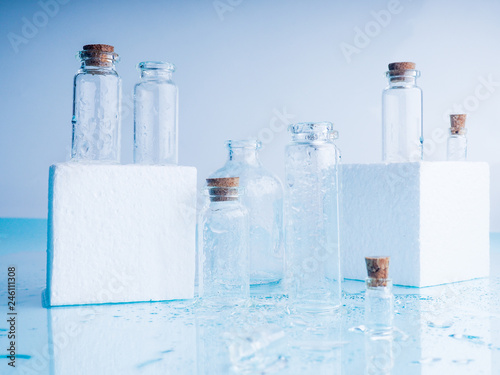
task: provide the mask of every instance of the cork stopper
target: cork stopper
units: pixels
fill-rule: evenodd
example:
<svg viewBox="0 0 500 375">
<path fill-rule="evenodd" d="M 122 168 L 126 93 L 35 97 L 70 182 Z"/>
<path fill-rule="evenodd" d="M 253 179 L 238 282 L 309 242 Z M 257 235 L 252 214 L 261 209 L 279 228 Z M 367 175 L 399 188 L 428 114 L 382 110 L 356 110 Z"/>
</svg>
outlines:
<svg viewBox="0 0 500 375">
<path fill-rule="evenodd" d="M 80 58 L 85 61 L 85 64 L 89 66 L 98 66 L 109 67 L 113 65 L 113 62 L 117 60 L 118 56 L 114 51 L 114 47 L 110 45 L 102 44 L 89 44 L 83 46 L 83 50 L 79 54 Z"/>
<path fill-rule="evenodd" d="M 450 117 L 451 129 L 450 127 L 451 133 L 452 134 L 464 134 L 465 130 L 465 126 L 467 114 L 451 114 Z"/>
<path fill-rule="evenodd" d="M 416 64 L 412 62 L 393 62 L 395 63 L 390 63 L 388 66 L 389 71 L 394 71 L 411 70 L 415 70 Z"/>
<path fill-rule="evenodd" d="M 90 51 L 109 52 L 114 52 L 114 47 L 110 45 L 102 44 L 87 44 L 89 45 L 84 45 L 83 48 L 84 51 Z"/>
<path fill-rule="evenodd" d="M 390 256 L 382 256 L 380 257 L 365 257 L 367 272 L 368 276 L 371 280 L 371 286 L 386 286 L 387 284 L 386 280 L 388 279 L 389 273 L 389 266 Z"/>
<path fill-rule="evenodd" d="M 211 202 L 228 201 L 234 201 L 238 200 L 239 177 L 230 177 L 226 178 L 212 178 L 206 179 L 207 184 L 210 198 Z"/>
</svg>

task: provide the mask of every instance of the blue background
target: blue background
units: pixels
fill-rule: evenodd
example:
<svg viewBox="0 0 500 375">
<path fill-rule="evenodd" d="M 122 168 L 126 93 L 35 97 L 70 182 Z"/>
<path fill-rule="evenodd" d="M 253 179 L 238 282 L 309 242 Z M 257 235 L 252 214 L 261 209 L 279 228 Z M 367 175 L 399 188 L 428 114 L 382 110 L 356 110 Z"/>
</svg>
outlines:
<svg viewBox="0 0 500 375">
<path fill-rule="evenodd" d="M 114 45 L 122 60 L 117 67 L 123 81 L 122 162 L 131 163 L 133 138 L 132 89 L 138 78 L 136 63 L 146 60 L 166 60 L 175 63 L 178 69 L 173 78 L 180 88 L 180 164 L 197 166 L 200 181 L 225 162 L 224 140 L 258 136 L 263 142 L 262 161 L 273 171 L 283 178 L 284 147 L 288 140 L 286 126 L 289 122 L 330 120 L 334 122 L 340 134 L 339 144 L 345 162 L 371 162 L 380 160 L 381 148 L 380 94 L 386 83 L 385 74 L 389 61 L 414 60 L 423 74 L 418 83 L 424 90 L 424 131 L 427 160 L 444 160 L 446 148 L 447 113 L 460 111 L 457 106 L 462 106 L 469 115 L 469 156 L 471 161 L 489 161 L 492 168 L 492 231 L 500 231 L 500 200 L 496 192 L 500 186 L 499 120 L 500 114 L 500 50 L 498 46 L 500 1 L 373 1 L 279 0 L 93 1 L 70 0 L 14 1 L 0 0 L 0 140 L 0 217 L 46 217 L 48 168 L 50 164 L 69 159 L 71 141 L 72 77 L 80 65 L 74 57 L 85 43 L 105 43 Z"/>
</svg>

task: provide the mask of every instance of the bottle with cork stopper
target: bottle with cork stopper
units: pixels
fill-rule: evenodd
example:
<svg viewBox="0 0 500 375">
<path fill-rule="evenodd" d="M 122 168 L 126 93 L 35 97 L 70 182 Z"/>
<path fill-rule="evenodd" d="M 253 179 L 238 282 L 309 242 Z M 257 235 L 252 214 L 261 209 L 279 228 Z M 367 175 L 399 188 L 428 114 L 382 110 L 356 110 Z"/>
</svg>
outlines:
<svg viewBox="0 0 500 375">
<path fill-rule="evenodd" d="M 466 161 L 467 157 L 467 136 L 466 138 L 467 130 L 465 127 L 466 119 L 467 114 L 450 114 L 450 121 L 451 125 L 447 145 L 447 161 Z"/>
<path fill-rule="evenodd" d="M 121 93 L 121 80 L 115 68 L 115 64 L 118 60 L 118 56 L 114 51 L 114 47 L 106 44 L 90 44 L 84 46 L 78 55 L 81 61 L 81 66 L 74 78 L 72 130 L 72 145 L 71 160 L 76 161 L 115 163 L 120 163 L 120 140 L 121 136 L 120 123 Z"/>
<path fill-rule="evenodd" d="M 371 334 L 378 334 L 383 335 L 392 332 L 393 328 L 394 302 L 394 297 L 392 291 L 392 281 L 389 277 L 389 263 L 390 257 L 385 256 L 379 257 L 365 257 L 368 278 L 366 280 L 365 305 L 365 323 Z"/>
<path fill-rule="evenodd" d="M 239 186 L 239 177 L 230 177 L 226 178 L 211 178 L 207 179 L 206 193 L 209 198 L 207 203 L 201 212 L 198 222 L 198 293 L 204 305 L 218 307 L 244 305 L 249 297 L 250 278 L 249 273 L 249 259 L 248 236 L 249 231 L 248 212 L 240 203 L 240 196 L 242 192 Z"/>
<path fill-rule="evenodd" d="M 412 162 L 422 160 L 423 153 L 422 90 L 416 85 L 416 79 L 420 76 L 420 72 L 416 69 L 416 64 L 412 62 L 396 62 L 389 64 L 386 74 L 388 81 L 388 86 L 383 90 L 382 97 L 382 158 L 384 162 Z"/>
</svg>

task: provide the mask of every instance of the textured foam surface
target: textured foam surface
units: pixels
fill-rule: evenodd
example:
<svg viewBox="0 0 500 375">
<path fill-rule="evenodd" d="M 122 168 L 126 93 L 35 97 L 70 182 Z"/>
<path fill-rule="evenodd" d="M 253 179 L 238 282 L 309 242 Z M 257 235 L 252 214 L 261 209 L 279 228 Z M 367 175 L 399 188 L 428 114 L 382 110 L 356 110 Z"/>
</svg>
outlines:
<svg viewBox="0 0 500 375">
<path fill-rule="evenodd" d="M 391 255 L 390 276 L 395 284 L 423 287 L 489 276 L 489 167 L 487 163 L 465 162 L 420 162 L 422 163 L 356 164 L 343 166 L 342 196 L 341 247 L 344 278 L 363 280 L 367 277 L 364 256 L 381 255 Z"/>
<path fill-rule="evenodd" d="M 46 300 L 51 306 L 64 305 L 168 300 L 192 298 L 194 293 L 196 206 L 196 169 L 192 167 L 168 166 L 108 165 L 63 163 L 51 166 L 49 181 L 49 204 Z"/>
</svg>

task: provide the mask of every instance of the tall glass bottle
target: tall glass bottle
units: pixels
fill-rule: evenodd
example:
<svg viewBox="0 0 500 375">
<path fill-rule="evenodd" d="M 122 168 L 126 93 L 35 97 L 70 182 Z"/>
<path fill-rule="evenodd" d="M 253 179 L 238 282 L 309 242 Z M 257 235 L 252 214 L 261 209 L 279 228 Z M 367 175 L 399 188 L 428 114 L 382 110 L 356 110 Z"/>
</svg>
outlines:
<svg viewBox="0 0 500 375">
<path fill-rule="evenodd" d="M 140 164 L 178 164 L 178 88 L 172 80 L 172 74 L 175 70 L 175 65 L 165 62 L 141 62 L 138 66 L 141 76 L 141 81 L 135 85 L 134 92 L 134 162 Z"/>
<path fill-rule="evenodd" d="M 415 63 L 407 62 L 389 63 L 389 70 L 386 74 L 390 83 L 384 90 L 382 94 L 382 105 L 383 161 L 388 162 L 401 162 L 418 161 L 422 160 L 423 144 L 422 100 L 422 90 L 416 85 L 416 79 L 420 76 L 420 72 L 415 69 Z"/>
<path fill-rule="evenodd" d="M 240 176 L 240 185 L 245 191 L 241 198 L 242 203 L 249 212 L 250 230 L 249 244 L 250 248 L 250 282 L 253 287 L 263 285 L 272 286 L 277 284 L 283 277 L 284 258 L 283 223 L 283 188 L 279 179 L 263 167 L 258 155 L 261 143 L 255 140 L 230 140 L 225 143 L 228 150 L 228 158 L 226 164 L 210 176 L 211 178 L 221 177 Z"/>
<path fill-rule="evenodd" d="M 209 204 L 201 211 L 198 223 L 198 288 L 200 297 L 204 300 L 206 305 L 223 306 L 242 305 L 249 296 L 249 263 L 248 240 L 248 212 L 241 204 L 239 198 L 240 193 L 238 176 L 231 178 L 217 178 L 207 179 L 207 192 L 209 196 Z"/>
<path fill-rule="evenodd" d="M 337 137 L 337 133 L 330 122 L 302 123 L 289 126 L 289 131 L 292 136 L 292 141 L 286 148 L 285 220 L 286 254 L 286 276 L 289 299 L 298 310 L 314 312 L 330 311 L 341 306 L 341 285 L 339 239 L 339 171 L 340 153 L 334 142 Z"/>
<path fill-rule="evenodd" d="M 118 56 L 114 51 L 114 47 L 102 44 L 85 45 L 79 55 L 81 62 L 81 67 L 74 78 L 74 89 L 72 127 L 72 148 L 71 159 L 77 161 L 96 161 L 118 163 L 120 159 L 120 141 L 121 137 L 120 120 L 121 80 L 115 69 L 115 64 L 118 60 Z"/>
<path fill-rule="evenodd" d="M 447 144 L 447 161 L 467 161 L 467 136 L 466 138 L 467 130 L 465 127 L 466 118 L 466 114 L 451 114 L 450 117 L 451 124 L 450 133 Z"/>
</svg>

